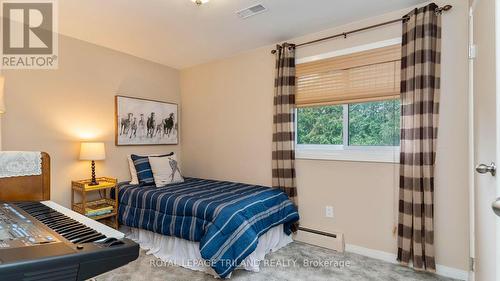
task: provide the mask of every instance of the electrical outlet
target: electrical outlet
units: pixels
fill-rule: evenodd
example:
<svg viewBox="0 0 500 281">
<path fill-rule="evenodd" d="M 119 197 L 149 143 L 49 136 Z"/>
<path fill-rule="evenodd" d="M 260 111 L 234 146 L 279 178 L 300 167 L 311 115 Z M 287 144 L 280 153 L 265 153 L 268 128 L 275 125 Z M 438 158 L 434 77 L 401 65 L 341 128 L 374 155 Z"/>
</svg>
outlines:
<svg viewBox="0 0 500 281">
<path fill-rule="evenodd" d="M 325 209 L 325 217 L 332 218 L 334 217 L 333 207 L 331 206 L 326 206 Z"/>
</svg>

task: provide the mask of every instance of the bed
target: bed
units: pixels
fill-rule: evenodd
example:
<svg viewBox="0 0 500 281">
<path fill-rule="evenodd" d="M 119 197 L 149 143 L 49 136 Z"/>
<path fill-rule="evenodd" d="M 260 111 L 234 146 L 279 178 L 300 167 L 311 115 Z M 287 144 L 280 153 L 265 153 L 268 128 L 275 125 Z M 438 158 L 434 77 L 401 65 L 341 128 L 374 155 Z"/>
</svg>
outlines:
<svg viewBox="0 0 500 281">
<path fill-rule="evenodd" d="M 232 271 L 238 267 L 254 271 L 258 270 L 258 261 L 268 252 L 284 246 L 290 242 L 291 226 L 300 219 L 296 207 L 281 190 L 260 186 L 221 181 L 192 178 L 185 178 L 185 182 L 168 185 L 162 188 L 121 183 L 119 190 L 119 220 L 128 232 L 128 236 L 139 241 L 141 245 L 163 259 L 178 265 L 211 273 L 218 277 L 225 278 L 230 277 Z M 191 260 L 187 266 L 182 263 L 195 258 L 202 258 L 203 264 Z"/>
</svg>

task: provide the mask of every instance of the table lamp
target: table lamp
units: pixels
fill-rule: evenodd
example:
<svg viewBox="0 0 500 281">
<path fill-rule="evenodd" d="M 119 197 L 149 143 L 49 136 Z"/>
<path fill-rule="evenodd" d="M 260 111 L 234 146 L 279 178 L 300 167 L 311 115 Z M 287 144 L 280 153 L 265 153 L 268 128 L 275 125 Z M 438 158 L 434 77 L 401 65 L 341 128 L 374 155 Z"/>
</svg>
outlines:
<svg viewBox="0 0 500 281">
<path fill-rule="evenodd" d="M 102 160 L 106 159 L 105 158 L 105 146 L 103 142 L 82 142 L 81 144 L 80 155 L 80 160 L 87 160 L 91 161 L 92 178 L 91 181 L 90 186 L 94 186 L 100 184 L 96 181 L 95 168 L 95 161 Z"/>
</svg>

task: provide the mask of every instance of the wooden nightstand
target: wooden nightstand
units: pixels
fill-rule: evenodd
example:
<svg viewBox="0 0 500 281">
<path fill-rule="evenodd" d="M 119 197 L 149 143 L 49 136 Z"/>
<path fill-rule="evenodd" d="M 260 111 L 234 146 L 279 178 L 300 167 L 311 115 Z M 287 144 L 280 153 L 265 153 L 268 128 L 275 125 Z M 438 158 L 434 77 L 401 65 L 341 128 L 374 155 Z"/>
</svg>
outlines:
<svg viewBox="0 0 500 281">
<path fill-rule="evenodd" d="M 72 181 L 71 204 L 73 210 L 88 217 L 106 224 L 118 230 L 118 195 L 117 178 L 101 177 L 96 179 L 99 184 L 94 186 L 89 185 L 91 181 L 90 179 L 86 180 Z M 81 198 L 81 202 L 75 202 L 75 192 L 79 193 Z M 115 198 L 111 199 L 111 190 L 115 188 Z M 90 196 L 89 193 L 94 193 Z"/>
</svg>

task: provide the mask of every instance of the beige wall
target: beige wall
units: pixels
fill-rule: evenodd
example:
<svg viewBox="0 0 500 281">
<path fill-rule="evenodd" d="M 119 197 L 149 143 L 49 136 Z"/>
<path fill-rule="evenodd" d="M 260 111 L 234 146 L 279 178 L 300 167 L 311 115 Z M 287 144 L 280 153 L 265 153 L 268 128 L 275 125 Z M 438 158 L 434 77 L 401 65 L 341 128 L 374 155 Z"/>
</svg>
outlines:
<svg viewBox="0 0 500 281">
<path fill-rule="evenodd" d="M 105 161 L 97 162 L 97 176 L 115 176 L 122 180 L 129 179 L 126 155 L 132 153 L 149 152 L 180 151 L 180 146 L 160 146 L 116 147 L 114 143 L 114 95 L 119 94 L 180 103 L 179 74 L 177 70 L 64 36 L 59 37 L 59 70 L 35 70 L 29 71 L 15 70 L 3 71 L 6 78 L 6 102 L 7 112 L 2 118 L 2 142 L 4 150 L 39 150 L 48 152 L 52 158 L 52 183 L 51 196 L 54 201 L 69 206 L 70 198 L 70 184 L 72 179 L 89 178 L 90 164 L 85 161 L 78 161 L 79 143 L 82 139 L 105 141 L 107 156 Z"/>
<path fill-rule="evenodd" d="M 270 46 L 225 59 L 183 70 L 181 74 L 183 132 L 182 136 L 184 173 L 194 176 L 269 185 L 271 181 L 271 149 L 274 60 Z M 392 233 L 395 222 L 395 193 L 397 189 L 398 167 L 392 164 L 307 160 L 297 160 L 297 174 L 301 222 L 305 226 L 326 231 L 339 231 L 345 233 L 347 243 L 392 253 L 396 253 L 396 239 Z M 436 234 L 435 238 L 437 262 L 442 265 L 466 270 L 468 255 L 468 193 L 467 92 L 467 1 L 455 1 L 453 10 L 443 15 L 442 100 L 438 149 L 435 201 Z M 401 26 L 393 25 L 350 36 L 347 40 L 340 39 L 299 49 L 298 58 L 393 38 L 401 37 Z M 300 42 L 391 19 L 401 17 L 405 11 L 400 11 L 300 38 L 292 39 L 291 42 Z M 335 219 L 324 218 L 325 205 L 333 205 L 335 214 Z"/>
</svg>

